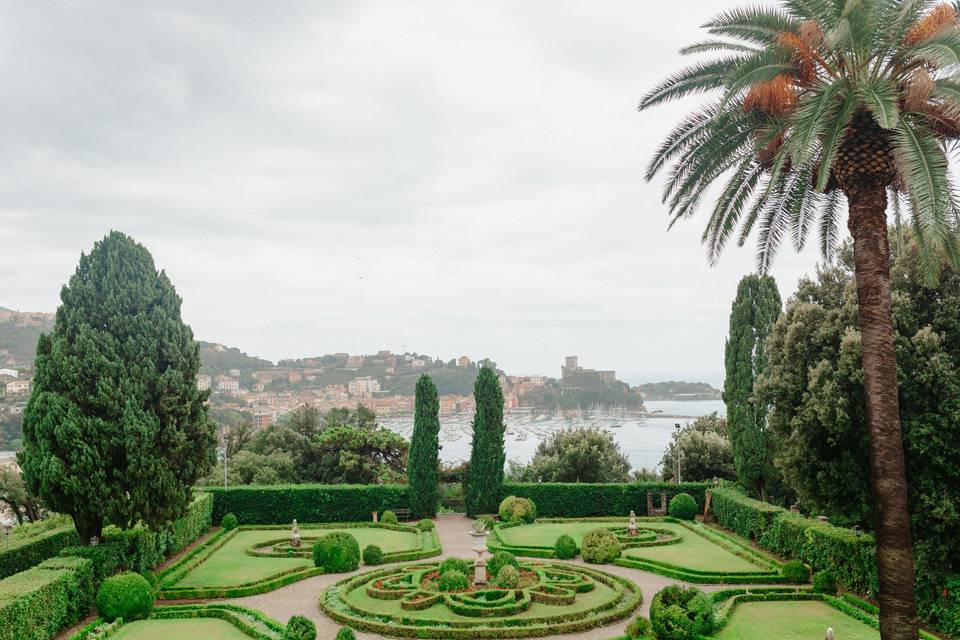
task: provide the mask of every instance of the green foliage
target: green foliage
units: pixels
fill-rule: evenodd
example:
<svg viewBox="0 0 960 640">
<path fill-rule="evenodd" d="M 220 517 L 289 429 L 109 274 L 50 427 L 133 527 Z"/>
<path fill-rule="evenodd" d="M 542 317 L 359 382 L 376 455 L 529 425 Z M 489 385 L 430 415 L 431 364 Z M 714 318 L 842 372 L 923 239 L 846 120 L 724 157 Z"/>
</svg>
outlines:
<svg viewBox="0 0 960 640">
<path fill-rule="evenodd" d="M 291 617 L 287 623 L 283 636 L 283 640 L 316 640 L 317 636 L 317 630 L 315 624 L 309 619 L 300 615 L 296 615 Z M 336 638 L 340 639 L 340 633 Z"/>
<path fill-rule="evenodd" d="M 766 422 L 767 405 L 755 401 L 753 397 L 754 384 L 767 366 L 763 346 L 781 310 L 781 299 L 774 279 L 769 276 L 759 276 L 751 274 L 741 279 L 731 312 L 725 353 L 726 373 L 724 392 L 730 438 L 738 481 L 756 497 L 766 499 L 767 489 L 775 479 L 772 459 L 774 447 Z"/>
<path fill-rule="evenodd" d="M 492 516 L 487 514 L 484 514 L 477 517 L 476 520 L 482 522 L 485 526 L 488 531 L 492 531 L 493 528 L 497 523 L 496 519 Z"/>
<path fill-rule="evenodd" d="M 685 493 L 679 493 L 670 500 L 668 510 L 669 515 L 677 519 L 693 521 L 698 512 L 697 504 L 693 497 Z"/>
<path fill-rule="evenodd" d="M 70 626 L 85 616 L 92 606 L 94 597 L 93 569 L 89 560 L 78 558 L 53 558 L 45 561 L 35 567 L 0 580 L 0 640 L 47 640 L 53 637 L 64 627 Z"/>
<path fill-rule="evenodd" d="M 438 569 L 438 573 L 442 575 L 448 572 L 458 572 L 468 576 L 472 572 L 474 567 L 473 563 L 469 560 L 454 558 L 447 558 L 441 562 Z"/>
<path fill-rule="evenodd" d="M 805 583 L 808 581 L 810 572 L 808 568 L 799 560 L 790 560 L 783 565 L 783 574 L 787 581 L 794 583 Z"/>
<path fill-rule="evenodd" d="M 575 558 L 579 551 L 576 544 L 576 543 L 572 537 L 566 534 L 562 534 L 557 539 L 554 546 L 554 556 L 558 559 L 565 560 Z"/>
<path fill-rule="evenodd" d="M 421 531 L 431 531 L 435 529 L 436 525 L 432 520 L 428 519 L 421 519 L 416 523 L 416 527 Z"/>
<path fill-rule="evenodd" d="M 696 587 L 687 589 L 677 586 L 669 586 L 657 593 L 651 603 L 650 614 L 651 626 L 658 640 L 692 640 L 697 637 L 710 635 L 714 627 L 714 610 L 712 600 Z"/>
<path fill-rule="evenodd" d="M 518 570 L 519 570 L 519 563 L 514 555 L 507 551 L 498 551 L 494 553 L 492 558 L 488 561 L 487 566 L 488 573 L 493 576 L 498 576 L 502 568 L 506 566 L 511 566 Z"/>
<path fill-rule="evenodd" d="M 307 466 L 310 479 L 329 484 L 372 484 L 382 480 L 401 478 L 405 472 L 408 444 L 403 437 L 387 429 L 381 428 L 372 429 L 346 426 L 337 426 L 325 430 L 312 441 L 310 449 L 311 461 Z"/>
<path fill-rule="evenodd" d="M 440 497 L 438 484 L 439 472 L 439 399 L 437 389 L 430 377 L 424 373 L 416 384 L 414 424 L 407 469 L 408 480 L 410 487 L 410 506 L 412 515 L 417 518 L 432 517 L 436 515 Z"/>
<path fill-rule="evenodd" d="M 498 510 L 498 515 L 501 522 L 510 523 L 533 523 L 536 519 L 537 512 L 536 506 L 530 499 L 513 496 L 507 496 L 500 504 Z"/>
<path fill-rule="evenodd" d="M 734 465 L 733 452 L 729 437 L 727 420 L 714 412 L 685 425 L 674 440 L 668 446 L 661 459 L 660 465 L 665 480 L 675 477 L 677 466 L 677 452 L 680 452 L 680 476 L 688 481 L 712 481 L 716 478 L 721 479 L 736 479 L 736 473 Z"/>
<path fill-rule="evenodd" d="M 407 507 L 408 486 L 404 485 L 333 485 L 303 484 L 296 485 L 254 486 L 232 487 L 225 490 L 221 487 L 210 487 L 203 489 L 214 495 L 214 518 L 217 522 L 228 512 L 235 513 L 240 521 L 247 525 L 260 524 L 289 524 L 294 519 L 304 522 L 360 522 L 370 520 L 372 512 Z"/>
<path fill-rule="evenodd" d="M 473 424 L 470 465 L 465 484 L 465 498 L 467 514 L 471 516 L 495 511 L 503 485 L 505 457 L 504 445 L 503 396 L 498 377 L 495 370 L 489 367 L 482 367 L 477 377 L 474 393 L 476 401 L 476 407 Z"/>
<path fill-rule="evenodd" d="M 314 544 L 312 551 L 314 566 L 321 568 L 328 573 L 341 573 L 353 571 L 359 567 L 361 554 L 359 544 L 354 536 L 345 532 L 333 532 L 318 538 Z"/>
<path fill-rule="evenodd" d="M 611 562 L 621 556 L 621 547 L 614 533 L 608 529 L 602 528 L 597 528 L 585 534 L 581 542 L 580 555 L 585 562 L 599 564 Z"/>
<path fill-rule="evenodd" d="M 371 566 L 381 565 L 383 561 L 383 551 L 378 545 L 370 544 L 365 547 L 363 551 L 363 560 L 364 564 Z"/>
<path fill-rule="evenodd" d="M 597 428 L 567 428 L 553 432 L 538 444 L 534 457 L 528 465 L 511 468 L 511 479 L 527 482 L 577 482 L 590 483 L 625 482 L 629 480 L 630 464 L 613 435 Z"/>
<path fill-rule="evenodd" d="M 144 577 L 136 573 L 122 573 L 117 575 L 106 578 L 100 587 L 96 599 L 97 609 L 101 617 L 108 622 L 121 618 L 126 622 L 148 618 L 153 608 L 154 598 L 152 587 Z"/>
<path fill-rule="evenodd" d="M 711 508 L 719 523 L 728 529 L 740 535 L 757 541 L 762 534 L 770 528 L 775 518 L 786 511 L 781 508 L 764 502 L 749 498 L 735 489 L 718 487 L 711 490 L 712 498 Z"/>
<path fill-rule="evenodd" d="M 520 575 L 518 569 L 512 565 L 507 564 L 501 567 L 497 573 L 494 582 L 495 586 L 505 589 L 515 589 L 520 587 Z"/>
<path fill-rule="evenodd" d="M 225 530 L 231 530 L 236 528 L 240 525 L 236 516 L 236 515 L 231 512 L 224 515 L 221 521 L 221 527 Z"/>
<path fill-rule="evenodd" d="M 469 588 L 470 584 L 469 580 L 465 574 L 459 571 L 451 570 L 440 574 L 438 582 L 438 590 L 446 592 L 451 592 L 465 590 Z"/>
<path fill-rule="evenodd" d="M 0 503 L 4 504 L 14 516 L 18 523 L 22 525 L 25 519 L 32 522 L 40 520 L 41 514 L 41 506 L 37 498 L 28 489 L 18 468 L 2 465 L 0 469 Z M 5 421 L 0 417 L 0 446 L 10 448 L 4 437 L 4 431 Z"/>
<path fill-rule="evenodd" d="M 632 640 L 657 640 L 651 624 L 648 619 L 641 616 L 636 616 L 627 626 L 625 630 L 625 636 Z"/>
<path fill-rule="evenodd" d="M 387 524 L 398 524 L 398 517 L 392 510 L 388 510 L 383 512 L 382 516 L 380 518 L 380 522 Z"/>
<path fill-rule="evenodd" d="M 646 492 L 654 492 L 655 504 L 659 505 L 659 493 L 666 492 L 669 498 L 681 492 L 691 494 L 697 502 L 699 511 L 703 508 L 705 491 L 709 485 L 702 483 L 689 483 L 643 482 L 612 484 L 564 483 L 505 483 L 503 494 L 529 498 L 535 503 L 539 518 L 559 517 L 624 516 L 632 510 L 641 516 L 648 515 L 646 511 Z"/>
<path fill-rule="evenodd" d="M 837 585 L 832 573 L 828 570 L 818 571 L 814 576 L 812 590 L 816 593 L 831 595 L 835 595 L 837 591 Z"/>
<path fill-rule="evenodd" d="M 356 636 L 353 630 L 348 627 L 343 627 L 338 630 L 335 640 L 356 640 Z"/>
<path fill-rule="evenodd" d="M 11 539 L 0 547 L 0 578 L 4 578 L 34 566 L 47 559 L 56 555 L 63 549 L 80 542 L 73 525 L 68 518 L 54 518 L 49 520 L 16 527 L 10 535 Z"/>
<path fill-rule="evenodd" d="M 125 550 L 117 543 L 106 542 L 93 547 L 85 546 L 68 547 L 60 550 L 59 557 L 70 558 L 85 558 L 91 561 L 94 585 L 98 587 L 106 578 L 119 572 L 125 567 L 129 566 L 129 561 L 125 554 Z"/>
<path fill-rule="evenodd" d="M 29 489 L 55 511 L 72 515 L 82 541 L 99 535 L 106 522 L 129 528 L 140 520 L 156 529 L 186 513 L 194 483 L 209 471 L 214 461 L 214 435 L 205 404 L 208 393 L 197 390 L 195 380 L 199 367 L 199 353 L 190 328 L 181 321 L 180 300 L 165 273 L 158 272 L 148 251 L 120 232 L 112 232 L 81 257 L 79 267 L 63 289 L 53 331 L 38 341 L 34 389 L 24 413 L 24 449 L 18 459 Z"/>
</svg>

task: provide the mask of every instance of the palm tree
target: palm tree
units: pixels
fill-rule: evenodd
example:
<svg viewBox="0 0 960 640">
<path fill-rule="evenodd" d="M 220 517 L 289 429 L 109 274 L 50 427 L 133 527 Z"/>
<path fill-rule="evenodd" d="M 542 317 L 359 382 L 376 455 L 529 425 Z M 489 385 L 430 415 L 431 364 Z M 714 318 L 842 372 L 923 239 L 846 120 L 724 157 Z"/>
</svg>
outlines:
<svg viewBox="0 0 960 640">
<path fill-rule="evenodd" d="M 703 236 L 712 263 L 732 236 L 742 245 L 757 228 L 759 269 L 765 272 L 785 235 L 800 250 L 816 225 L 824 258 L 830 259 L 838 239 L 838 224 L 844 199 L 848 210 L 847 225 L 853 239 L 862 342 L 878 566 L 881 634 L 884 639 L 917 639 L 914 578 L 891 315 L 887 205 L 897 226 L 902 218 L 911 225 L 923 250 L 923 267 L 934 276 L 941 251 L 956 261 L 957 203 L 948 170 L 947 152 L 960 140 L 960 80 L 953 77 L 960 66 L 959 6 L 920 0 L 784 0 L 781 7 L 730 10 L 704 25 L 711 37 L 684 49 L 683 54 L 713 55 L 666 79 L 641 100 L 640 110 L 696 93 L 713 93 L 715 98 L 685 118 L 658 148 L 646 174 L 648 180 L 670 165 L 664 196 L 672 224 L 695 213 L 711 186 L 722 182 Z"/>
</svg>

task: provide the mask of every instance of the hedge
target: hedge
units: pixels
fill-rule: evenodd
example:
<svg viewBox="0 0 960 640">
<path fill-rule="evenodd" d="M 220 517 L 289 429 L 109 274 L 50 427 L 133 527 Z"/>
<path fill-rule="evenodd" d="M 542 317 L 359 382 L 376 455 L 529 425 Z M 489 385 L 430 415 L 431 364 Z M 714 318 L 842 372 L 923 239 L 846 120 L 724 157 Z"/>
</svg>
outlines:
<svg viewBox="0 0 960 640">
<path fill-rule="evenodd" d="M 35 535 L 31 535 L 30 530 L 34 528 L 44 528 L 45 522 L 41 522 L 17 527 L 11 535 L 13 539 L 6 544 L 0 553 L 0 578 L 5 578 L 33 567 L 47 559 L 56 556 L 63 548 L 80 544 L 72 521 L 41 532 Z"/>
<path fill-rule="evenodd" d="M 226 488 L 215 487 L 205 488 L 214 496 L 213 519 L 218 523 L 227 512 L 234 513 L 242 525 L 272 524 L 289 524 L 295 519 L 301 522 L 362 522 L 371 520 L 373 511 L 408 508 L 407 485 L 334 485 L 304 484 L 262 486 L 248 485 Z"/>
<path fill-rule="evenodd" d="M 711 504 L 712 512 L 720 524 L 726 528 L 744 537 L 754 540 L 758 540 L 764 532 L 768 530 L 777 516 L 788 512 L 783 508 L 750 498 L 731 488 L 718 487 L 711 490 L 712 499 Z"/>
<path fill-rule="evenodd" d="M 613 484 L 601 483 L 508 483 L 503 486 L 503 497 L 512 495 L 527 498 L 534 502 L 539 517 L 569 517 L 618 516 L 626 518 L 632 509 L 638 516 L 647 516 L 647 492 L 654 492 L 654 507 L 659 509 L 661 493 L 666 492 L 668 501 L 677 493 L 687 493 L 694 497 L 699 510 L 703 510 L 706 490 L 714 486 L 709 483 L 681 483 L 646 482 Z"/>
<path fill-rule="evenodd" d="M 46 640 L 52 637 L 62 628 L 76 623 L 91 609 L 94 596 L 93 566 L 90 560 L 79 558 L 54 558 L 47 560 L 32 568 L 0 581 L 0 640 Z"/>
</svg>

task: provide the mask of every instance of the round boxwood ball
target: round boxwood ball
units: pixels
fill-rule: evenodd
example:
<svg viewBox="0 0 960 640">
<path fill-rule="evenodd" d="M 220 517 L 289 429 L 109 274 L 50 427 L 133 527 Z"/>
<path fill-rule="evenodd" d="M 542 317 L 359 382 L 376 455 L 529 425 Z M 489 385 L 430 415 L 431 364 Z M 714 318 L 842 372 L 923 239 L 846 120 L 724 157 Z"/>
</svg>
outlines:
<svg viewBox="0 0 960 640">
<path fill-rule="evenodd" d="M 520 587 L 520 575 L 518 569 L 512 565 L 508 564 L 501 567 L 495 578 L 494 583 L 495 586 L 506 589 L 516 589 Z"/>
<path fill-rule="evenodd" d="M 394 525 L 398 524 L 398 516 L 392 511 L 388 510 L 384 511 L 380 519 L 380 523 Z"/>
<path fill-rule="evenodd" d="M 473 561 L 456 558 L 447 558 L 439 564 L 438 573 L 441 575 L 449 571 L 456 571 L 468 576 L 473 570 L 474 566 Z"/>
<path fill-rule="evenodd" d="M 383 560 L 383 550 L 377 545 L 371 544 L 363 549 L 363 562 L 367 565 L 374 566 L 382 564 Z"/>
<path fill-rule="evenodd" d="M 320 537 L 313 546 L 313 559 L 316 567 L 321 567 L 328 573 L 340 573 L 354 571 L 359 567 L 361 553 L 359 545 L 355 537 L 348 533 L 342 532 L 333 532 Z"/>
<path fill-rule="evenodd" d="M 238 524 L 238 520 L 236 516 L 232 513 L 227 513 L 222 517 L 221 522 L 221 527 L 226 530 L 231 530 L 237 528 Z"/>
<path fill-rule="evenodd" d="M 625 630 L 625 636 L 633 640 L 656 640 L 650 621 L 646 618 L 638 616 L 628 624 Z"/>
<path fill-rule="evenodd" d="M 519 564 L 516 558 L 512 553 L 505 551 L 497 551 L 488 562 L 487 569 L 490 575 L 494 576 L 498 576 L 501 569 L 505 566 L 510 565 L 519 571 Z"/>
<path fill-rule="evenodd" d="M 435 528 L 435 524 L 432 520 L 428 519 L 422 519 L 417 522 L 417 528 L 421 531 L 430 531 Z"/>
<path fill-rule="evenodd" d="M 502 522 L 511 523 L 521 522 L 526 523 L 533 523 L 536 518 L 536 506 L 530 499 L 514 496 L 509 496 L 500 503 L 498 511 L 499 518 Z"/>
<path fill-rule="evenodd" d="M 566 534 L 562 534 L 557 539 L 554 546 L 554 556 L 558 559 L 571 559 L 577 556 L 578 550 L 577 546 L 573 538 Z"/>
<path fill-rule="evenodd" d="M 470 583 L 466 575 L 460 571 L 450 570 L 440 575 L 438 583 L 438 587 L 440 591 L 449 592 L 469 589 Z"/>
<path fill-rule="evenodd" d="M 136 573 L 128 572 L 106 578 L 100 587 L 95 600 L 100 617 L 109 623 L 121 617 L 125 622 L 148 618 L 153 608 L 154 596 L 152 587 L 144 577 Z"/>
<path fill-rule="evenodd" d="M 283 640 L 316 640 L 317 632 L 315 624 L 310 620 L 303 616 L 295 615 L 290 618 L 284 631 Z"/>
<path fill-rule="evenodd" d="M 788 582 L 795 583 L 806 583 L 809 578 L 809 571 L 808 567 L 798 560 L 792 560 L 783 565 L 783 575 Z"/>
<path fill-rule="evenodd" d="M 656 637 L 662 640 L 688 640 L 701 636 L 708 636 L 714 631 L 714 611 L 713 604 L 709 597 L 697 588 L 686 589 L 675 585 L 663 589 L 655 595 L 650 607 L 650 622 Z"/>
<path fill-rule="evenodd" d="M 816 593 L 820 593 L 830 595 L 835 595 L 837 591 L 837 587 L 835 579 L 832 573 L 828 570 L 824 570 L 816 573 L 813 578 L 813 585 L 812 590 Z"/>
<path fill-rule="evenodd" d="M 347 627 L 342 627 L 338 632 L 335 640 L 356 640 L 356 636 L 353 630 Z"/>
<path fill-rule="evenodd" d="M 687 493 L 679 493 L 670 500 L 668 509 L 669 515 L 675 518 L 683 520 L 694 520 L 699 510 L 695 499 Z"/>
<path fill-rule="evenodd" d="M 614 533 L 608 529 L 598 528 L 590 531 L 584 536 L 581 544 L 580 553 L 583 560 L 589 563 L 595 563 L 599 564 L 608 563 L 619 557 L 621 553 L 621 547 Z"/>
</svg>

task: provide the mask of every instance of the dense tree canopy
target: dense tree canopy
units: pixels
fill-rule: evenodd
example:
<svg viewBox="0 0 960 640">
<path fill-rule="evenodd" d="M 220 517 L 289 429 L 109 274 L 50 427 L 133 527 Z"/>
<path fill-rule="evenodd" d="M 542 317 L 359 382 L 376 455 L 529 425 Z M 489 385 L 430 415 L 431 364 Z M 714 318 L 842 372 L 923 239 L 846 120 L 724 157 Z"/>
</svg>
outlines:
<svg viewBox="0 0 960 640">
<path fill-rule="evenodd" d="M 630 463 L 611 434 L 596 428 L 571 428 L 554 432 L 539 443 L 535 454 L 529 465 L 519 466 L 511 463 L 511 479 L 526 482 L 584 482 L 589 483 L 612 482 L 627 482 L 630 478 Z"/>
<path fill-rule="evenodd" d="M 669 445 L 660 462 L 664 480 L 675 479 L 677 464 L 677 452 L 680 452 L 680 476 L 685 481 L 711 481 L 716 478 L 723 479 L 736 479 L 733 451 L 729 437 L 728 421 L 716 413 L 712 413 L 684 426 L 681 430 L 677 439 Z"/>
<path fill-rule="evenodd" d="M 415 394 L 415 410 L 413 431 L 407 473 L 410 490 L 409 498 L 411 511 L 415 518 L 428 518 L 436 515 L 439 499 L 439 436 L 440 428 L 438 391 L 429 375 L 423 374 L 417 384 Z"/>
<path fill-rule="evenodd" d="M 52 333 L 42 336 L 38 344 L 34 389 L 24 414 L 24 450 L 19 457 L 27 485 L 50 509 L 72 515 L 82 539 L 98 536 L 106 523 L 127 527 L 140 521 L 157 528 L 183 515 L 190 500 L 194 483 L 211 468 L 214 458 L 214 430 L 204 405 L 208 392 L 198 390 L 195 381 L 200 364 L 198 348 L 189 327 L 181 320 L 181 302 L 165 272 L 158 271 L 148 250 L 120 232 L 112 232 L 87 255 L 82 253 L 77 270 L 63 290 Z"/>
<path fill-rule="evenodd" d="M 474 392 L 476 403 L 471 446 L 471 457 L 465 485 L 465 498 L 467 514 L 473 516 L 483 513 L 496 513 L 500 499 L 500 492 L 504 478 L 505 452 L 504 448 L 503 395 L 496 371 L 492 368 L 483 366 L 478 374 Z"/>
</svg>

